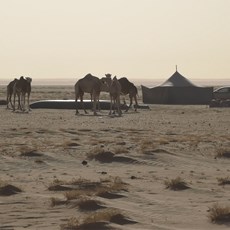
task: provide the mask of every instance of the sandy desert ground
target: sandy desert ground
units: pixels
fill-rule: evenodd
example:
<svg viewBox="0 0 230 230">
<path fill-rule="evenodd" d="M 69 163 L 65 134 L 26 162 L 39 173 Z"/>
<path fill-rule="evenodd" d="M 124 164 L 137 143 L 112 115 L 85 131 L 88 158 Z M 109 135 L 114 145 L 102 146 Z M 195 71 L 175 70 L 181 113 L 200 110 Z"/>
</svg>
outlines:
<svg viewBox="0 0 230 230">
<path fill-rule="evenodd" d="M 13 229 L 107 229 L 196 230 L 229 229 L 229 223 L 212 223 L 209 217 L 213 207 L 217 204 L 221 207 L 230 207 L 230 108 L 209 108 L 205 106 L 184 106 L 150 105 L 150 109 L 131 110 L 120 117 L 108 117 L 108 111 L 101 111 L 98 116 L 93 116 L 91 111 L 87 116 L 82 113 L 77 117 L 74 110 L 35 109 L 29 113 L 13 112 L 0 105 L 0 132 L 1 136 L 0 141 L 1 152 L 0 159 L 0 229 L 8 230 Z M 73 99 L 73 88 L 63 87 L 34 87 L 31 97 L 32 102 L 39 99 Z M 175 179 L 188 189 L 175 190 L 168 188 Z M 2 93 L 1 100 L 5 97 Z"/>
</svg>

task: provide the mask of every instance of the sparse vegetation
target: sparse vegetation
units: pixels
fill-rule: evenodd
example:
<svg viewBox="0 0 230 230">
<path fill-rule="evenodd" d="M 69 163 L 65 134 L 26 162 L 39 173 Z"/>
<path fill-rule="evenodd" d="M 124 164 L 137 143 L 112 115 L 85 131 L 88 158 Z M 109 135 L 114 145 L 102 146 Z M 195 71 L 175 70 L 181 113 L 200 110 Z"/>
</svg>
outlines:
<svg viewBox="0 0 230 230">
<path fill-rule="evenodd" d="M 168 178 L 164 183 L 167 189 L 176 190 L 174 191 L 180 190 L 184 190 L 189 188 L 189 187 L 185 181 L 179 177 L 177 177 L 177 178 L 169 180 Z"/>
<path fill-rule="evenodd" d="M 28 146 L 21 146 L 19 149 L 20 154 L 21 156 L 30 157 L 37 157 L 42 156 L 42 154 L 38 152 L 37 148 L 32 147 L 34 148 L 32 148 Z"/>
<path fill-rule="evenodd" d="M 77 179 L 75 178 L 70 181 L 66 181 L 60 180 L 56 178 L 50 185 L 48 188 L 48 190 L 53 191 L 63 191 L 77 189 L 77 188 L 82 189 L 80 188 L 88 189 L 92 189 L 97 186 L 100 185 L 100 182 L 92 182 L 88 180 L 81 178 Z"/>
<path fill-rule="evenodd" d="M 220 185 L 230 185 L 230 177 L 227 177 L 223 178 L 217 178 L 219 186 Z"/>
<path fill-rule="evenodd" d="M 112 209 L 106 209 L 106 210 L 95 212 L 91 214 L 86 217 L 81 221 L 80 221 L 76 218 L 71 218 L 66 225 L 61 225 L 61 230 L 74 229 L 72 230 L 79 229 L 77 230 L 86 229 L 102 229 L 100 230 L 107 229 L 114 229 L 108 225 L 110 224 L 108 223 L 115 223 L 120 225 L 137 223 L 134 221 L 130 220 L 122 214 L 118 210 Z"/>
<path fill-rule="evenodd" d="M 53 191 L 65 191 L 64 195 L 66 199 L 66 201 L 69 201 L 77 199 L 82 199 L 82 197 L 95 195 L 96 196 L 102 196 L 105 194 L 115 193 L 121 191 L 127 191 L 127 184 L 122 181 L 121 178 L 117 177 L 113 178 L 114 177 L 109 178 L 94 182 L 81 178 L 77 179 L 73 179 L 70 181 L 65 181 L 57 179 L 56 179 L 52 182 L 48 188 L 48 190 Z M 51 205 L 55 206 L 60 204 L 59 200 L 52 198 L 51 201 Z"/>
<path fill-rule="evenodd" d="M 225 222 L 229 223 L 230 221 L 230 206 L 222 206 L 216 203 L 216 204 L 213 205 L 209 210 L 209 217 L 212 222 L 217 223 L 227 223 Z"/>
<path fill-rule="evenodd" d="M 118 146 L 120 147 L 116 147 L 114 148 L 114 152 L 115 154 L 128 153 L 129 151 L 124 147 Z"/>
<path fill-rule="evenodd" d="M 140 146 L 140 151 L 144 154 L 155 148 L 156 148 L 156 143 L 153 142 L 153 140 L 145 139 L 147 140 L 142 140 Z"/>
</svg>

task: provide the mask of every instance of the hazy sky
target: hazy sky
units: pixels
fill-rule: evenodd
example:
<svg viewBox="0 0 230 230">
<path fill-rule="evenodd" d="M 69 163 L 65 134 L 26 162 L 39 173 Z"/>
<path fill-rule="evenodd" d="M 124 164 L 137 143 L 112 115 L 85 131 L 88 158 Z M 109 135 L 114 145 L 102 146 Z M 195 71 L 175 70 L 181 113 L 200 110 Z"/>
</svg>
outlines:
<svg viewBox="0 0 230 230">
<path fill-rule="evenodd" d="M 131 79 L 141 78 L 145 79 L 168 78 L 175 71 L 175 67 L 177 63 L 179 72 L 190 79 L 212 79 L 221 78 L 230 79 L 230 0 L 0 0 L 0 79 L 11 79 L 22 75 L 31 77 L 35 79 L 66 78 L 80 78 L 90 72 L 99 77 L 109 72 L 119 77 L 125 76 Z"/>
</svg>

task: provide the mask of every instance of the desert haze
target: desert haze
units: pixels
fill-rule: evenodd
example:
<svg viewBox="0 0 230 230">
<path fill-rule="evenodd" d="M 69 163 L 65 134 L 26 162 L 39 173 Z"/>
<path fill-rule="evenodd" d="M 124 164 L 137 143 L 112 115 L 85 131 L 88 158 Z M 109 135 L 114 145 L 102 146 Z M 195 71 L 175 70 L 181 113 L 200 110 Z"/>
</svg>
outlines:
<svg viewBox="0 0 230 230">
<path fill-rule="evenodd" d="M 159 105 L 149 105 L 149 109 L 131 110 L 120 117 L 114 116 L 108 116 L 108 110 L 99 111 L 98 116 L 94 116 L 91 110 L 86 116 L 81 109 L 77 117 L 74 110 L 35 109 L 27 113 L 7 111 L 5 105 L 0 105 L 1 124 L 0 131 L 1 135 L 0 144 L 1 149 L 0 160 L 0 228 L 5 230 L 38 229 L 48 230 L 53 229 L 104 229 L 193 230 L 205 230 L 230 229 L 230 129 L 229 108 L 210 108 L 204 105 L 191 106 Z M 47 87 L 36 86 L 32 88 L 31 101 L 47 99 L 74 99 L 74 87 L 64 86 Z M 5 88 L 1 86 L 1 99 L 5 99 Z M 102 99 L 106 99 L 107 93 L 102 93 Z M 143 102 L 140 91 L 138 101 Z"/>
</svg>

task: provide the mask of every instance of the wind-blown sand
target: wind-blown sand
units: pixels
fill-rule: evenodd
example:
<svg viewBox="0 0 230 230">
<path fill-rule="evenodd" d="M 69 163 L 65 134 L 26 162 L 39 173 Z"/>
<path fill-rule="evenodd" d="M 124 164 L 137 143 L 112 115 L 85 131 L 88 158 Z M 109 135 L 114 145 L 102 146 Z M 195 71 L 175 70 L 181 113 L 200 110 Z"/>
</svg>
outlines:
<svg viewBox="0 0 230 230">
<path fill-rule="evenodd" d="M 51 184 L 58 181 L 63 181 L 65 185 L 74 180 L 88 181 L 93 183 L 119 179 L 120 183 L 125 183 L 125 188 L 113 192 L 118 197 L 100 197 L 95 193 L 87 194 L 87 198 L 102 202 L 104 212 L 113 208 L 119 213 L 123 214 L 132 223 L 116 223 L 108 222 L 108 229 L 170 229 L 201 229 L 229 229 L 229 225 L 212 223 L 208 217 L 210 207 L 217 203 L 221 205 L 230 205 L 230 185 L 219 186 L 217 178 L 225 178 L 230 176 L 230 158 L 216 158 L 217 153 L 222 150 L 230 151 L 230 110 L 226 108 L 209 108 L 205 106 L 181 106 L 151 105 L 149 110 L 130 111 L 119 117 L 108 117 L 108 111 L 102 111 L 98 116 L 86 115 L 75 116 L 74 110 L 61 110 L 35 109 L 28 113 L 14 113 L 1 106 L 0 111 L 1 123 L 0 132 L 1 136 L 0 143 L 1 148 L 0 161 L 0 188 L 3 183 L 11 185 L 23 190 L 13 195 L 7 194 L 0 195 L 0 229 L 57 229 L 64 228 L 72 216 L 81 222 L 86 217 L 102 210 L 95 211 L 93 207 L 85 212 L 72 203 L 66 202 L 65 191 L 50 191 Z M 190 188 L 182 191 L 174 191 L 166 188 L 165 181 L 181 177 Z M 109 159 L 100 161 L 88 157 L 104 151 L 111 155 Z M 51 207 L 51 198 L 64 201 L 60 204 Z M 91 229 L 103 229 L 98 226 Z"/>
</svg>

